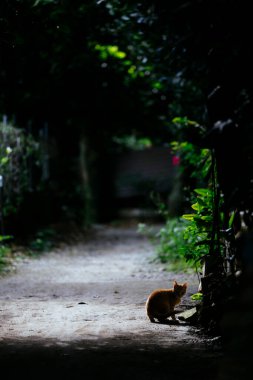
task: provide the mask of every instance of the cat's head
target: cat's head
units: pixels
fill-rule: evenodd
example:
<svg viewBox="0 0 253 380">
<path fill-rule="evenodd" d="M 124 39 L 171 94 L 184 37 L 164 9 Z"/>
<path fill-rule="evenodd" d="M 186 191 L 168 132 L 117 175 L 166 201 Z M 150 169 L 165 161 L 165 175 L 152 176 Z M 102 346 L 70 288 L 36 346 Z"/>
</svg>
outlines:
<svg viewBox="0 0 253 380">
<path fill-rule="evenodd" d="M 175 293 L 181 297 L 186 293 L 188 283 L 187 285 L 187 283 L 179 284 L 178 285 L 177 281 L 174 281 L 174 289 Z"/>
</svg>

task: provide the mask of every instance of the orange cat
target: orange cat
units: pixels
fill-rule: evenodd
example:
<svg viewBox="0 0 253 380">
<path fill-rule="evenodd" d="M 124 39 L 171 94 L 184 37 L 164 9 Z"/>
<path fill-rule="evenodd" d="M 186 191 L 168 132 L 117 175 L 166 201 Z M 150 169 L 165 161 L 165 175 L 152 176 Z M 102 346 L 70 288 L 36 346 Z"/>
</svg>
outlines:
<svg viewBox="0 0 253 380">
<path fill-rule="evenodd" d="M 149 296 L 146 303 L 146 307 L 147 315 L 151 322 L 155 322 L 155 318 L 161 322 L 166 320 L 170 315 L 173 321 L 177 321 L 175 314 L 170 314 L 174 312 L 175 306 L 180 303 L 182 297 L 185 295 L 187 287 L 187 283 L 179 284 L 174 280 L 174 287 L 170 289 L 158 289 L 153 291 Z"/>
</svg>

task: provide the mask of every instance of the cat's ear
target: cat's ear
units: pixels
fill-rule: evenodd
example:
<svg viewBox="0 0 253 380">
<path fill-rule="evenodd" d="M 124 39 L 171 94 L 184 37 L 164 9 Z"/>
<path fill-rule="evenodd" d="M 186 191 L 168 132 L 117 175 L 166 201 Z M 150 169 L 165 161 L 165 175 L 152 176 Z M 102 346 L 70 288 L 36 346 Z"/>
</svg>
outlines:
<svg viewBox="0 0 253 380">
<path fill-rule="evenodd" d="M 176 280 L 174 280 L 174 286 L 177 286 L 178 284 Z"/>
<path fill-rule="evenodd" d="M 188 284 L 186 281 L 183 285 L 184 288 L 187 288 Z"/>
</svg>

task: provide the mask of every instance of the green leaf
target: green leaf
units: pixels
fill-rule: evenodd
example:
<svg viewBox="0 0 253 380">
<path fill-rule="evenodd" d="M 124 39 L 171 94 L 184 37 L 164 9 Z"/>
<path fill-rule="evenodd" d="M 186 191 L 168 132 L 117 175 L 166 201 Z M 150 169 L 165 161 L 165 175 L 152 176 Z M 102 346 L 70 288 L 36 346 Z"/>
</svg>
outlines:
<svg viewBox="0 0 253 380">
<path fill-rule="evenodd" d="M 153 82 L 152 85 L 152 87 L 159 90 L 162 89 L 163 86 L 162 85 L 160 82 Z"/>
<path fill-rule="evenodd" d="M 229 219 L 228 225 L 230 229 L 231 228 L 235 217 L 235 212 L 233 211 Z"/>
<path fill-rule="evenodd" d="M 199 292 L 196 293 L 191 296 L 191 299 L 195 301 L 202 300 L 203 296 L 203 294 Z"/>
<path fill-rule="evenodd" d="M 8 163 L 9 159 L 8 157 L 4 157 L 2 158 L 1 159 L 1 164 L 4 165 Z"/>
<path fill-rule="evenodd" d="M 0 235 L 0 242 L 12 239 L 14 237 L 10 235 L 4 235 L 6 236 Z"/>
<path fill-rule="evenodd" d="M 109 45 L 107 48 L 108 53 L 112 55 L 114 55 L 118 50 L 118 46 L 113 46 Z"/>
<path fill-rule="evenodd" d="M 200 195 L 203 196 L 208 196 L 210 194 L 210 190 L 205 188 L 197 188 L 199 189 L 194 189 L 194 193 L 195 192 Z"/>
<path fill-rule="evenodd" d="M 195 214 L 185 214 L 181 216 L 183 217 L 182 218 L 186 220 L 193 221 L 195 216 Z"/>
<path fill-rule="evenodd" d="M 201 220 L 209 222 L 213 221 L 212 220 L 212 216 L 210 215 L 204 215 L 206 216 L 201 216 Z"/>
<path fill-rule="evenodd" d="M 120 59 L 124 59 L 126 57 L 126 53 L 122 51 L 118 51 L 115 53 L 115 57 Z"/>
<path fill-rule="evenodd" d="M 191 204 L 191 208 L 197 211 L 197 212 L 201 212 L 202 211 L 204 207 L 202 206 L 197 202 L 198 203 L 196 203 L 192 205 Z"/>
<path fill-rule="evenodd" d="M 176 117 L 172 119 L 172 122 L 176 124 L 180 124 L 187 127 L 189 125 L 194 125 L 194 126 L 198 125 L 198 123 L 194 121 L 190 120 L 186 117 Z"/>
<path fill-rule="evenodd" d="M 179 124 L 183 125 L 187 124 L 187 118 L 183 117 L 176 117 L 172 119 L 172 123 L 177 124 Z"/>
<path fill-rule="evenodd" d="M 137 74 L 136 70 L 136 66 L 134 65 L 132 65 L 128 70 L 129 75 L 133 78 L 136 78 L 138 74 Z"/>
<path fill-rule="evenodd" d="M 122 64 L 126 66 L 131 66 L 132 65 L 132 61 L 128 60 L 125 60 Z"/>
<path fill-rule="evenodd" d="M 33 5 L 34 7 L 40 5 L 40 4 L 44 5 L 56 2 L 53 0 L 36 0 L 34 4 Z"/>
</svg>

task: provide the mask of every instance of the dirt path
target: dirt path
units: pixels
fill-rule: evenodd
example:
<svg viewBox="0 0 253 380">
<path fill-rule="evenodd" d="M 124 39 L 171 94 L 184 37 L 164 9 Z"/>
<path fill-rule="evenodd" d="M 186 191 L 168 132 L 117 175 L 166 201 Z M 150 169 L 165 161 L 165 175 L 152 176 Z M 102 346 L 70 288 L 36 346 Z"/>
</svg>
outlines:
<svg viewBox="0 0 253 380">
<path fill-rule="evenodd" d="M 147 319 L 144 305 L 148 295 L 154 288 L 170 286 L 174 279 L 189 282 L 189 288 L 181 306 L 182 310 L 193 306 L 190 295 L 197 291 L 198 282 L 194 275 L 166 273 L 160 265 L 149 262 L 153 255 L 153 248 L 145 238 L 136 233 L 136 228 L 117 228 L 99 227 L 96 233 L 96 239 L 55 250 L 36 259 L 31 259 L 20 262 L 15 274 L 0 279 L 0 343 L 1 367 L 6 369 L 5 379 L 11 379 L 22 372 L 34 379 L 36 374 L 43 374 L 51 378 L 92 379 L 101 379 L 106 373 L 108 379 L 186 379 L 196 378 L 196 373 L 208 379 L 215 378 L 220 355 L 211 342 L 196 329 L 183 324 L 178 325 L 152 324 Z"/>
</svg>

